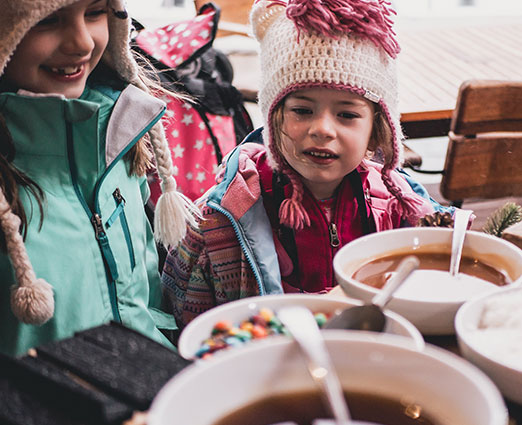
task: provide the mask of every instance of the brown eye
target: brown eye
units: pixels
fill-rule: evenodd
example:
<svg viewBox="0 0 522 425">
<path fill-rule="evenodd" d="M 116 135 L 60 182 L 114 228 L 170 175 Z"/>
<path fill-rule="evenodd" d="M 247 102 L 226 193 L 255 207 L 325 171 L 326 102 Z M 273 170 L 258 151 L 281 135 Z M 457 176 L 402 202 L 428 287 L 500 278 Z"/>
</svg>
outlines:
<svg viewBox="0 0 522 425">
<path fill-rule="evenodd" d="M 338 115 L 342 118 L 351 119 L 358 118 L 359 116 L 358 114 L 350 112 L 343 112 Z"/>
<path fill-rule="evenodd" d="M 298 115 L 307 115 L 312 113 L 312 111 L 310 109 L 301 107 L 296 107 L 291 109 L 292 111 L 293 112 Z"/>
<path fill-rule="evenodd" d="M 103 9 L 98 9 L 86 12 L 86 16 L 91 17 L 97 17 L 102 15 L 107 14 L 107 8 L 101 8 Z"/>
<path fill-rule="evenodd" d="M 43 19 L 36 24 L 36 26 L 50 26 L 58 23 L 59 21 L 59 17 L 55 14 L 53 14 Z"/>
</svg>

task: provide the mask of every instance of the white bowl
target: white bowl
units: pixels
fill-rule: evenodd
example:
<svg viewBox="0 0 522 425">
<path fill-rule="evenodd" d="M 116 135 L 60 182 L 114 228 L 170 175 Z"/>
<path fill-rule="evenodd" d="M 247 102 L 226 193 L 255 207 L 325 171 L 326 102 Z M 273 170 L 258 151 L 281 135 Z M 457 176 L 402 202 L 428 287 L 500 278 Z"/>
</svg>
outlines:
<svg viewBox="0 0 522 425">
<path fill-rule="evenodd" d="M 506 328 L 506 322 L 510 319 L 497 316 L 498 320 L 497 327 L 484 328 L 480 321 L 486 310 L 486 306 L 495 300 L 502 309 L 502 300 L 514 302 L 522 296 L 522 288 L 502 288 L 494 292 L 477 297 L 465 303 L 458 311 L 455 320 L 455 324 L 457 339 L 462 356 L 483 370 L 496 384 L 502 393 L 508 398 L 518 403 L 522 403 L 522 325 L 520 313 L 520 306 L 518 306 L 518 330 Z M 500 314 L 509 314 L 506 307 Z M 518 346 L 518 357 L 515 350 Z M 510 320 L 514 319 L 512 314 Z"/>
<path fill-rule="evenodd" d="M 310 311 L 331 314 L 349 307 L 357 305 L 363 305 L 361 301 L 353 299 L 335 299 L 320 295 L 306 294 L 284 294 L 252 297 L 230 302 L 214 308 L 197 317 L 183 329 L 178 342 L 178 352 L 187 359 L 193 359 L 204 340 L 210 337 L 212 329 L 218 321 L 227 320 L 234 325 L 258 313 L 261 308 L 269 308 L 275 312 L 281 307 L 291 305 L 299 305 L 307 307 Z M 424 348 L 424 341 L 422 336 L 416 328 L 404 318 L 386 309 L 387 321 L 384 332 L 403 336 L 411 338 L 419 349 Z"/>
<path fill-rule="evenodd" d="M 348 296 L 368 302 L 377 294 L 379 290 L 357 281 L 352 278 L 353 273 L 363 265 L 377 258 L 397 252 L 409 252 L 413 254 L 417 251 L 426 250 L 428 246 L 444 252 L 450 252 L 453 229 L 423 227 L 398 229 L 380 232 L 359 238 L 341 248 L 334 258 L 334 268 L 337 280 L 343 290 Z M 451 293 L 435 298 L 427 288 L 424 294 L 420 285 L 425 283 L 425 270 L 416 270 L 396 292 L 387 306 L 391 310 L 403 316 L 416 326 L 423 335 L 435 335 L 454 334 L 454 320 L 456 312 L 461 305 L 476 294 L 476 290 Z M 468 231 L 465 238 L 463 255 L 473 255 L 491 265 L 506 270 L 513 283 L 506 286 L 512 286 L 522 282 L 522 251 L 512 243 L 481 232 Z M 486 292 L 498 290 L 498 286 L 483 283 L 478 289 Z M 450 273 L 434 272 L 430 273 L 440 273 L 447 277 Z M 414 286 L 420 291 L 408 291 Z"/>
<path fill-rule="evenodd" d="M 394 335 L 326 330 L 323 334 L 334 365 L 338 373 L 344 390 L 371 393 L 405 402 L 409 401 L 419 405 L 438 423 L 446 425 L 508 425 L 508 413 L 500 392 L 486 375 L 467 361 L 447 351 L 429 344 L 420 352 L 410 339 Z M 186 424 L 195 425 L 210 425 L 237 409 L 267 396 L 313 390 L 316 386 L 310 377 L 303 356 L 294 340 L 281 336 L 277 336 L 232 351 L 227 356 L 215 356 L 204 362 L 196 362 L 171 379 L 155 398 L 149 411 L 148 425 Z"/>
</svg>

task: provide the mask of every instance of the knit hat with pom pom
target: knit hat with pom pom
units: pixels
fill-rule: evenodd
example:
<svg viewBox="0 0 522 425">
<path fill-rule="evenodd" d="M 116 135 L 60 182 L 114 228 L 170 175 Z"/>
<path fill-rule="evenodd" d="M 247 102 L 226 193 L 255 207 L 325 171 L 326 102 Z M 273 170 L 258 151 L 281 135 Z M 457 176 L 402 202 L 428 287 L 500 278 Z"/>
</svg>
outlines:
<svg viewBox="0 0 522 425">
<path fill-rule="evenodd" d="M 29 260 L 19 231 L 20 219 L 13 212 L 4 194 L 0 189 L 0 225 L 5 236 L 7 250 L 15 271 L 18 284 L 12 287 L 11 300 L 12 309 L 17 318 L 24 323 L 41 325 L 50 319 L 54 313 L 53 287 L 41 279 L 37 279 Z M 195 215 L 198 215 L 197 209 L 185 196 L 178 192 L 176 182 L 173 176 L 174 170 L 170 152 L 161 121 L 150 130 L 150 139 L 156 161 L 157 169 L 162 181 L 162 195 L 156 204 L 154 228 L 156 240 L 167 246 L 175 246 L 185 235 L 187 222 L 196 225 Z M 77 0 L 0 0 L 0 79 L 17 47 L 29 30 L 42 20 L 61 8 L 74 4 Z M 148 88 L 139 77 L 139 69 L 130 49 L 130 40 L 131 20 L 127 13 L 122 0 L 109 0 L 108 24 L 109 28 L 109 42 L 101 60 L 114 70 L 122 80 L 149 92 Z"/>
<path fill-rule="evenodd" d="M 250 17 L 254 35 L 260 43 L 261 76 L 259 96 L 259 102 L 265 124 L 264 140 L 272 168 L 288 175 L 293 188 L 291 197 L 283 201 L 279 213 L 280 222 L 297 230 L 309 224 L 309 218 L 301 203 L 303 188 L 300 181 L 281 155 L 274 142 L 272 115 L 275 108 L 287 95 L 297 90 L 315 87 L 321 87 L 345 90 L 358 94 L 379 105 L 386 117 L 392 132 L 389 149 L 393 154 L 386 160 L 382 169 L 382 180 L 395 199 L 391 204 L 405 218 L 409 217 L 418 201 L 412 197 L 405 197 L 393 183 L 389 175 L 391 171 L 399 165 L 402 157 L 402 133 L 398 108 L 398 98 L 396 58 L 400 50 L 392 26 L 391 16 L 394 12 L 384 0 L 265 0 L 258 0 L 254 5 Z"/>
</svg>

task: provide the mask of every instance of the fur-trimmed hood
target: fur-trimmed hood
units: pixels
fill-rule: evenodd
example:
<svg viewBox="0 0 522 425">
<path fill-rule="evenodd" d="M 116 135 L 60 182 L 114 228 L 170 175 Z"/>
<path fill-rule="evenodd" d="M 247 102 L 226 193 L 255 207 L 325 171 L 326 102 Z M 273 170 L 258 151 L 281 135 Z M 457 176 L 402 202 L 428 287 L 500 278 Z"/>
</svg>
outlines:
<svg viewBox="0 0 522 425">
<path fill-rule="evenodd" d="M 40 21 L 61 8 L 74 4 L 78 0 L 0 0 L 0 41 L 0 76 L 3 75 L 6 66 L 20 42 L 32 27 Z M 122 0 L 109 0 L 109 43 L 102 60 L 119 74 L 124 81 L 131 82 L 137 80 L 137 65 L 131 54 L 129 47 L 130 21 Z"/>
</svg>

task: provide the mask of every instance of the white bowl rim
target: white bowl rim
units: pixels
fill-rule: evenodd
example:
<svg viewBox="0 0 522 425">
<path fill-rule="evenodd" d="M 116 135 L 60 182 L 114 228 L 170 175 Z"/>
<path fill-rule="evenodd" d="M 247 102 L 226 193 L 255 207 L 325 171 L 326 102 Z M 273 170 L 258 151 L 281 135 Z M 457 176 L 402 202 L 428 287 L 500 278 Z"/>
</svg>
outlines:
<svg viewBox="0 0 522 425">
<path fill-rule="evenodd" d="M 352 250 L 354 245 L 361 244 L 378 237 L 383 234 L 388 234 L 392 232 L 397 233 L 413 233 L 418 230 L 429 232 L 437 232 L 452 233 L 453 229 L 450 228 L 412 227 L 407 228 L 391 229 L 364 236 L 364 238 L 359 238 L 345 245 L 338 251 L 333 260 L 334 270 L 337 275 L 342 268 L 340 264 L 342 251 Z M 402 303 L 420 303 L 428 305 L 439 305 L 442 303 L 449 306 L 453 306 L 457 307 L 468 301 L 467 299 L 442 300 L 417 300 L 398 295 L 394 295 L 392 299 L 400 301 Z M 476 237 L 494 240 L 507 248 L 516 252 L 517 247 L 513 244 L 507 241 L 492 235 L 482 232 L 467 229 L 466 233 L 476 235 Z M 373 296 L 377 294 L 379 290 L 349 277 L 344 278 L 350 280 L 350 284 L 360 290 L 367 292 Z M 493 284 L 492 288 L 483 294 L 488 294 L 495 291 L 500 288 L 511 288 L 519 285 L 510 284 L 500 287 Z M 344 292 L 344 284 L 340 282 L 339 283 Z M 522 258 L 522 249 L 519 256 Z"/>
<path fill-rule="evenodd" d="M 342 342 L 347 341 L 356 343 L 360 342 L 373 344 L 377 346 L 390 345 L 409 351 L 416 352 L 420 354 L 443 362 L 460 373 L 469 377 L 470 373 L 477 380 L 476 384 L 485 392 L 485 400 L 489 403 L 492 416 L 492 424 L 508 423 L 508 411 L 503 398 L 499 390 L 488 376 L 477 367 L 463 358 L 442 348 L 427 343 L 422 350 L 417 349 L 411 339 L 403 336 L 388 334 L 377 334 L 369 332 L 350 332 L 339 330 L 326 330 L 323 335 L 326 341 Z M 170 403 L 171 399 L 170 395 L 171 387 L 178 388 L 183 386 L 186 382 L 205 374 L 208 368 L 218 367 L 222 362 L 232 362 L 239 356 L 248 356 L 253 350 L 270 350 L 281 345 L 297 343 L 291 339 L 279 334 L 269 339 L 260 340 L 257 344 L 249 344 L 241 350 L 233 350 L 226 356 L 214 356 L 203 362 L 197 361 L 188 366 L 168 381 L 155 397 L 148 412 L 148 425 L 165 425 L 161 420 L 161 413 Z"/>
<path fill-rule="evenodd" d="M 517 375 L 522 375 L 522 370 L 511 366 L 508 364 L 491 357 L 484 352 L 481 346 L 469 340 L 469 332 L 465 330 L 466 318 L 470 310 L 474 309 L 477 305 L 479 306 L 483 305 L 486 300 L 492 297 L 500 296 L 507 292 L 522 291 L 522 285 L 518 285 L 514 286 L 508 286 L 502 287 L 492 292 L 481 294 L 472 298 L 461 306 L 457 312 L 455 318 L 455 331 L 457 339 L 460 339 L 478 355 L 489 362 L 497 365 Z"/>
<path fill-rule="evenodd" d="M 178 340 L 177 348 L 180 355 L 185 358 L 192 360 L 195 354 L 189 347 L 188 339 L 191 335 L 191 330 L 200 324 L 200 322 L 207 321 L 210 315 L 215 316 L 217 320 L 219 316 L 223 316 L 230 310 L 234 310 L 248 304 L 260 302 L 264 304 L 268 304 L 273 301 L 294 300 L 298 299 L 309 300 L 322 300 L 327 303 L 334 302 L 348 306 L 361 305 L 365 304 L 360 300 L 348 296 L 346 300 L 340 297 L 329 297 L 325 295 L 315 294 L 295 293 L 297 294 L 274 294 L 250 297 L 245 298 L 219 305 L 196 317 L 183 329 Z M 411 338 L 414 342 L 416 347 L 420 350 L 424 349 L 425 343 L 424 338 L 418 329 L 408 320 L 399 314 L 385 308 L 385 315 L 402 325 L 409 334 L 407 338 Z M 256 343 L 263 340 L 257 340 L 250 343 Z M 190 331 L 186 332 L 187 328 Z"/>
</svg>

